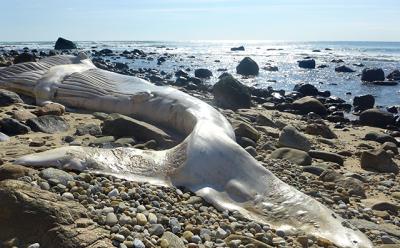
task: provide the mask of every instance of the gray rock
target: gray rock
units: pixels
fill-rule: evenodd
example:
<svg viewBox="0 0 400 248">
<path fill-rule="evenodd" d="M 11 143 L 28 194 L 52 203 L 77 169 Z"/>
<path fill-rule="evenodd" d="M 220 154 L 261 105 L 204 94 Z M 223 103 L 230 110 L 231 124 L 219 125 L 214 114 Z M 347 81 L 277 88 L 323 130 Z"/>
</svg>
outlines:
<svg viewBox="0 0 400 248">
<path fill-rule="evenodd" d="M 378 133 L 374 132 L 370 132 L 365 135 L 364 139 L 367 140 L 375 141 L 380 143 L 391 142 L 397 144 L 397 140 L 393 137 L 387 134 Z"/>
<path fill-rule="evenodd" d="M 381 149 L 388 151 L 392 151 L 395 155 L 398 155 L 399 153 L 398 148 L 396 144 L 392 142 L 386 142 L 382 144 Z"/>
<path fill-rule="evenodd" d="M 274 159 L 285 159 L 295 164 L 296 164 L 304 166 L 306 165 L 310 165 L 312 161 L 312 159 L 308 154 L 308 153 L 301 150 L 294 149 L 290 148 L 280 148 L 272 152 L 270 157 Z"/>
<path fill-rule="evenodd" d="M 25 134 L 31 131 L 31 128 L 24 124 L 14 119 L 10 118 L 5 118 L 1 120 L 0 121 L 0 129 L 4 134 L 12 136 L 15 135 Z"/>
<path fill-rule="evenodd" d="M 256 142 L 259 140 L 260 136 L 260 134 L 255 128 L 248 124 L 244 122 L 235 122 L 237 123 L 233 123 L 234 129 L 234 130 L 236 137 L 245 137 L 250 139 Z"/>
<path fill-rule="evenodd" d="M 64 132 L 68 130 L 69 126 L 67 122 L 61 117 L 52 115 L 45 115 L 39 117 L 30 119 L 26 122 L 29 127 L 34 131 L 38 132 L 42 132 L 51 134 L 60 132 Z"/>
<path fill-rule="evenodd" d="M 257 155 L 257 152 L 255 148 L 251 146 L 246 147 L 245 149 L 248 153 L 254 157 L 258 156 Z"/>
<path fill-rule="evenodd" d="M 400 228 L 394 225 L 385 223 L 377 224 L 374 223 L 366 220 L 360 219 L 352 219 L 351 218 L 350 223 L 362 231 L 369 230 L 375 230 L 387 233 L 388 234 L 395 237 L 400 238 Z"/>
<path fill-rule="evenodd" d="M 213 87 L 213 92 L 214 100 L 219 107 L 224 108 L 231 109 L 235 110 L 241 108 L 249 108 L 251 105 L 251 97 L 249 89 L 231 75 L 228 75 L 221 78 Z"/>
<path fill-rule="evenodd" d="M 259 71 L 259 67 L 256 62 L 249 57 L 245 57 L 239 64 L 236 68 L 236 72 L 239 74 L 246 76 L 247 76 L 254 75 L 252 76 L 258 75 Z"/>
<path fill-rule="evenodd" d="M 327 125 L 319 123 L 311 123 L 306 126 L 305 131 L 307 134 L 316 135 L 322 136 L 323 138 L 330 139 L 336 139 L 337 137 L 337 136 Z"/>
<path fill-rule="evenodd" d="M 106 216 L 106 224 L 111 227 L 118 223 L 118 221 L 117 216 L 113 213 L 108 213 Z"/>
<path fill-rule="evenodd" d="M 163 235 L 165 230 L 164 231 L 164 227 L 160 224 L 154 224 L 149 228 L 149 233 L 152 235 L 160 236 L 159 237 Z"/>
<path fill-rule="evenodd" d="M 279 139 L 278 143 L 280 147 L 287 147 L 305 151 L 309 151 L 311 148 L 311 144 L 309 140 L 301 133 L 295 128 L 291 126 L 287 126 L 285 127 L 284 127 L 279 137 Z"/>
<path fill-rule="evenodd" d="M 76 130 L 75 134 L 79 136 L 85 135 L 100 136 L 102 133 L 101 129 L 98 125 L 94 124 L 88 124 L 86 125 L 78 126 Z"/>
<path fill-rule="evenodd" d="M 144 243 L 140 240 L 138 239 L 134 239 L 133 243 L 133 247 L 136 248 L 145 248 L 145 247 Z"/>
<path fill-rule="evenodd" d="M 181 226 L 179 222 L 176 218 L 170 218 L 169 223 L 169 227 L 170 225 L 171 230 L 173 233 L 177 233 L 181 231 Z"/>
<path fill-rule="evenodd" d="M 13 105 L 14 104 L 19 103 L 23 103 L 23 101 L 19 96 L 19 95 L 13 92 L 7 90 L 1 89 L 0 90 L 0 107 Z"/>
<path fill-rule="evenodd" d="M 339 165 L 343 165 L 344 161 L 344 160 L 342 156 L 335 153 L 323 151 L 310 150 L 308 153 L 312 158 L 321 159 L 325 161 L 327 161 L 339 164 Z"/>
<path fill-rule="evenodd" d="M 58 169 L 52 168 L 46 168 L 39 173 L 40 177 L 47 180 L 56 180 L 61 184 L 65 186 L 67 185 L 68 181 L 74 181 L 74 180 L 73 176 L 66 172 Z"/>
<path fill-rule="evenodd" d="M 363 111 L 360 115 L 359 120 L 362 125 L 372 126 L 377 127 L 386 128 L 387 125 L 394 125 L 395 121 L 393 114 L 377 109 L 370 109 Z"/>
<path fill-rule="evenodd" d="M 161 239 L 163 239 L 167 240 L 169 244 L 169 247 L 174 248 L 185 248 L 185 246 L 183 240 L 174 234 L 170 232 L 165 232 Z"/>
<path fill-rule="evenodd" d="M 114 189 L 110 191 L 107 195 L 109 197 L 115 197 L 119 196 L 119 192 L 117 188 L 114 188 Z"/>
<path fill-rule="evenodd" d="M 395 173 L 395 174 L 399 173 L 399 168 L 397 164 L 393 161 L 391 157 L 385 150 L 381 149 L 374 151 L 366 151 L 362 152 L 361 157 L 361 168 L 368 170 L 373 170 L 378 172 L 389 173 Z"/>
<path fill-rule="evenodd" d="M 298 111 L 302 114 L 307 114 L 311 112 L 313 112 L 317 114 L 322 116 L 327 114 L 327 110 L 325 106 L 318 100 L 312 97 L 308 96 L 307 96 L 297 100 L 292 103 L 292 108 Z"/>
</svg>

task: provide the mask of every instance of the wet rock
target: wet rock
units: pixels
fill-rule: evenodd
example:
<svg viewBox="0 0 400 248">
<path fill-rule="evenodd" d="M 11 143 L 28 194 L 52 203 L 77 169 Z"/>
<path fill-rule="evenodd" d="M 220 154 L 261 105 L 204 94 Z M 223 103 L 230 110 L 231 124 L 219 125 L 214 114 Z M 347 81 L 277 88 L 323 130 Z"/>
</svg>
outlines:
<svg viewBox="0 0 400 248">
<path fill-rule="evenodd" d="M 14 119 L 10 118 L 7 118 L 0 120 L 0 131 L 7 135 L 11 136 L 16 135 L 25 134 L 31 131 L 31 128 L 28 126 Z"/>
<path fill-rule="evenodd" d="M 52 134 L 60 132 L 64 132 L 68 130 L 69 126 L 67 122 L 61 117 L 52 115 L 46 115 L 35 118 L 29 119 L 26 123 L 33 131 L 40 132 L 48 133 Z"/>
<path fill-rule="evenodd" d="M 314 85 L 308 84 L 296 84 L 293 89 L 293 90 L 298 92 L 305 96 L 314 96 L 318 95 L 319 91 L 318 90 Z"/>
<path fill-rule="evenodd" d="M 305 131 L 308 134 L 322 136 L 323 138 L 330 139 L 336 139 L 337 137 L 337 136 L 327 125 L 319 123 L 311 123 L 306 126 Z"/>
<path fill-rule="evenodd" d="M 315 69 L 316 63 L 314 59 L 305 59 L 307 60 L 302 60 L 298 61 L 298 65 L 300 68 L 311 69 Z"/>
<path fill-rule="evenodd" d="M 343 166 L 344 160 L 342 156 L 335 153 L 324 151 L 311 150 L 307 153 L 313 158 L 320 159 L 326 161 L 332 162 Z"/>
<path fill-rule="evenodd" d="M 341 66 L 339 66 L 335 68 L 335 71 L 338 72 L 351 73 L 356 71 L 347 66 L 343 65 Z"/>
<path fill-rule="evenodd" d="M 301 150 L 294 149 L 290 148 L 279 148 L 272 152 L 270 157 L 273 159 L 285 159 L 295 164 L 304 166 L 306 165 L 310 165 L 312 161 L 312 159 L 308 154 L 308 153 Z"/>
<path fill-rule="evenodd" d="M 245 51 L 245 50 L 244 46 L 240 46 L 238 47 L 233 47 L 229 50 L 234 51 Z"/>
<path fill-rule="evenodd" d="M 25 52 L 23 53 L 22 53 L 15 57 L 14 62 L 14 64 L 16 64 L 28 62 L 36 62 L 36 59 L 34 55 L 30 53 Z"/>
<path fill-rule="evenodd" d="M 279 139 L 278 143 L 280 147 L 287 147 L 305 151 L 309 151 L 311 148 L 311 144 L 309 140 L 301 133 L 295 128 L 291 126 L 287 126 L 285 127 L 284 127 L 279 137 Z"/>
<path fill-rule="evenodd" d="M 112 114 L 109 119 L 106 119 L 103 123 L 102 131 L 103 135 L 111 135 L 117 137 L 134 137 L 138 139 L 143 141 L 156 140 L 158 144 L 165 145 L 169 145 L 173 144 L 172 137 L 162 130 L 152 125 L 123 115 L 117 114 Z"/>
<path fill-rule="evenodd" d="M 51 102 L 53 103 L 48 103 L 44 105 L 37 110 L 37 114 L 38 116 L 49 115 L 61 116 L 62 115 L 65 113 L 65 106 L 62 105 L 58 103 L 55 103 Z"/>
<path fill-rule="evenodd" d="M 395 70 L 391 72 L 387 77 L 388 80 L 395 81 L 400 81 L 400 70 Z"/>
<path fill-rule="evenodd" d="M 276 66 L 272 66 L 268 65 L 270 66 L 266 66 L 262 68 L 262 69 L 266 71 L 275 72 L 279 71 L 279 68 Z"/>
<path fill-rule="evenodd" d="M 57 50 L 64 50 L 77 49 L 77 47 L 72 41 L 65 39 L 61 37 L 59 37 L 56 42 L 55 45 L 54 49 Z"/>
<path fill-rule="evenodd" d="M 14 104 L 19 103 L 23 103 L 23 101 L 19 96 L 19 95 L 13 92 L 1 89 L 0 90 L 0 107 L 13 105 Z"/>
<path fill-rule="evenodd" d="M 257 142 L 260 137 L 260 134 L 255 128 L 248 124 L 244 122 L 238 122 L 233 124 L 234 126 L 234 131 L 236 136 L 239 137 L 245 137 L 250 139 L 254 141 L 255 142 Z"/>
<path fill-rule="evenodd" d="M 363 111 L 360 115 L 359 120 L 362 125 L 372 126 L 384 128 L 389 125 L 393 125 L 395 120 L 393 115 L 391 113 L 387 112 L 377 109 L 370 109 Z"/>
<path fill-rule="evenodd" d="M 1 166 L 0 167 L 0 181 L 8 179 L 17 179 L 25 176 L 29 176 L 32 177 L 32 176 L 37 174 L 38 173 L 36 170 L 26 167 L 20 165 L 6 164 Z"/>
<path fill-rule="evenodd" d="M 318 100 L 309 96 L 307 96 L 293 102 L 292 104 L 292 108 L 298 111 L 302 114 L 307 114 L 311 112 L 313 112 L 322 116 L 323 116 L 327 114 L 327 110 L 325 106 Z"/>
<path fill-rule="evenodd" d="M 0 233 L 0 240 L 9 240 L 18 236 L 21 247 L 26 247 L 30 244 L 39 243 L 41 247 L 54 247 L 55 243 L 58 247 L 93 248 L 103 248 L 112 246 L 111 242 L 108 238 L 109 232 L 93 224 L 85 227 L 80 227 L 75 224 L 87 219 L 88 214 L 86 209 L 80 204 L 74 201 L 65 201 L 57 194 L 38 189 L 24 182 L 13 180 L 5 180 L 0 183 L 0 209 L 8 211 L 1 211 L 0 226 L 4 227 Z"/>
<path fill-rule="evenodd" d="M 251 97 L 249 89 L 232 76 L 228 74 L 228 76 L 223 77 L 214 85 L 213 90 L 214 99 L 217 105 L 218 106 L 224 108 L 233 109 L 235 110 L 239 108 L 249 108 L 251 104 Z"/>
<path fill-rule="evenodd" d="M 195 72 L 195 77 L 200 78 L 209 78 L 213 76 L 211 75 L 213 75 L 211 71 L 207 69 L 202 68 L 200 69 L 196 69 Z"/>
<path fill-rule="evenodd" d="M 236 68 L 236 72 L 239 74 L 246 76 L 253 76 L 258 75 L 259 71 L 259 67 L 256 62 L 249 57 L 245 57 L 239 64 Z"/>
<path fill-rule="evenodd" d="M 391 157 L 385 150 L 381 149 L 374 151 L 366 151 L 362 152 L 361 157 L 361 168 L 365 169 L 366 170 L 371 170 L 379 172 L 388 173 L 396 173 L 396 175 L 399 171 L 399 168 L 397 164 L 393 161 Z"/>
<path fill-rule="evenodd" d="M 365 95 L 357 96 L 355 96 L 353 100 L 353 104 L 355 112 L 356 111 L 362 111 L 373 108 L 375 103 L 375 100 L 373 96 L 369 94 Z"/>
<path fill-rule="evenodd" d="M 384 71 L 380 68 L 366 68 L 362 70 L 361 80 L 364 81 L 369 82 L 380 81 L 384 81 L 385 77 Z"/>
</svg>

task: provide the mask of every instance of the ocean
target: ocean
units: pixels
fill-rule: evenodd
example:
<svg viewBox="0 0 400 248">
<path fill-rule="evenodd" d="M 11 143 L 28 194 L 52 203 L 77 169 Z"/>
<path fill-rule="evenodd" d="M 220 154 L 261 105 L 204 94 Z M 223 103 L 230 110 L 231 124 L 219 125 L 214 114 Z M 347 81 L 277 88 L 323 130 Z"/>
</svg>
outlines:
<svg viewBox="0 0 400 248">
<path fill-rule="evenodd" d="M 112 61 L 126 62 L 131 69 L 148 68 L 154 68 L 168 73 L 172 73 L 180 69 L 190 68 L 192 74 L 196 68 L 209 68 L 213 73 L 213 77 L 206 82 L 213 85 L 218 80 L 218 76 L 223 72 L 218 69 L 226 69 L 228 73 L 236 74 L 235 68 L 241 59 L 248 56 L 257 62 L 260 68 L 260 74 L 253 78 L 243 78 L 239 75 L 235 75 L 244 84 L 261 88 L 265 88 L 271 86 L 275 89 L 293 90 L 294 85 L 300 83 L 309 83 L 314 85 L 322 91 L 329 90 L 334 95 L 351 102 L 354 96 L 368 94 L 375 96 L 377 106 L 383 106 L 400 105 L 400 85 L 394 86 L 380 86 L 361 83 L 360 74 L 364 67 L 377 67 L 384 69 L 386 75 L 396 69 L 400 69 L 400 42 L 298 42 L 276 41 L 76 41 L 78 47 L 86 51 L 94 49 L 99 50 L 106 48 L 116 51 L 139 49 L 147 53 L 168 54 L 173 56 L 159 66 L 156 60 L 151 61 L 144 59 L 129 60 L 121 57 L 106 57 Z M 46 50 L 53 49 L 54 41 L 49 42 L 0 42 L 0 50 L 22 50 L 25 46 L 31 49 Z M 297 61 L 306 57 L 311 57 L 315 59 L 317 65 L 327 65 L 328 67 L 311 70 L 298 68 Z M 336 73 L 334 68 L 340 65 L 346 65 L 357 71 L 354 73 Z M 268 65 L 277 66 L 279 70 L 275 72 L 268 71 L 261 69 Z M 245 51 L 232 52 L 230 47 L 245 46 Z M 344 63 L 335 63 L 330 61 L 341 59 Z M 353 64 L 364 64 L 363 68 Z"/>
</svg>

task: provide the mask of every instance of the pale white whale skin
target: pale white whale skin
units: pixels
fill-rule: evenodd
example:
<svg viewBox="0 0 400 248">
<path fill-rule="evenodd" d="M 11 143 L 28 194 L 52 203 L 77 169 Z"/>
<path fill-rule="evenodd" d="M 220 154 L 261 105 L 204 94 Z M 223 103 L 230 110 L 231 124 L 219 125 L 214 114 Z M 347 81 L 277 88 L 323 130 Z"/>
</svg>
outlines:
<svg viewBox="0 0 400 248">
<path fill-rule="evenodd" d="M 175 147 L 162 151 L 145 151 L 132 148 L 105 149 L 82 147 L 64 147 L 37 154 L 28 155 L 16 160 L 18 164 L 34 166 L 52 166 L 60 168 L 67 168 L 81 171 L 86 170 L 114 175 L 123 178 L 167 185 L 184 186 L 204 198 L 218 208 L 222 209 L 237 210 L 245 216 L 259 222 L 269 224 L 276 228 L 302 232 L 326 238 L 341 247 L 372 247 L 371 242 L 359 231 L 348 227 L 344 220 L 317 201 L 281 181 L 236 143 L 233 129 L 227 120 L 216 110 L 202 101 L 170 87 L 157 87 L 143 80 L 98 69 L 86 57 L 57 56 L 34 63 L 27 63 L 0 70 L 0 87 L 31 95 L 36 98 L 38 104 L 48 101 L 58 102 L 68 107 L 80 108 L 94 111 L 113 112 L 129 115 L 173 128 L 187 135 L 184 141 Z"/>
</svg>

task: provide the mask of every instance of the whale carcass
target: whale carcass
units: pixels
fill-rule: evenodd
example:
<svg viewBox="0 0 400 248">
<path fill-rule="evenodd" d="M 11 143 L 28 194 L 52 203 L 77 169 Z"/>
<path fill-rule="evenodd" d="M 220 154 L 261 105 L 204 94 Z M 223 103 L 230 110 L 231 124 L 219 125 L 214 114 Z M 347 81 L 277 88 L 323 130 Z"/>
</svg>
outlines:
<svg viewBox="0 0 400 248">
<path fill-rule="evenodd" d="M 84 55 L 74 56 L 63 55 L 49 57 L 36 62 L 31 62 L 14 65 L 0 70 L 0 87 L 34 97 L 39 105 L 49 101 L 56 102 L 72 108 L 123 114 L 178 130 L 186 137 L 180 144 L 170 149 L 159 151 L 140 150 L 133 148 L 122 148 L 106 149 L 86 147 L 64 147 L 19 158 L 15 163 L 32 166 L 51 166 L 82 171 L 86 170 L 132 180 L 151 182 L 151 183 L 186 187 L 218 208 L 238 211 L 246 217 L 262 223 L 266 223 L 276 228 L 311 234 L 328 239 L 340 247 L 372 247 L 371 243 L 364 234 L 350 226 L 347 222 L 317 201 L 281 181 L 236 143 L 233 129 L 227 120 L 214 108 L 202 101 L 170 87 L 160 87 L 138 78 L 119 74 L 99 69 Z"/>
</svg>

